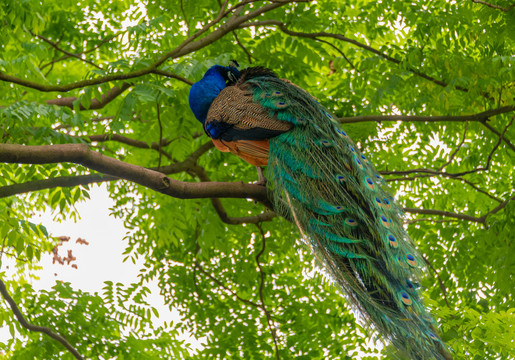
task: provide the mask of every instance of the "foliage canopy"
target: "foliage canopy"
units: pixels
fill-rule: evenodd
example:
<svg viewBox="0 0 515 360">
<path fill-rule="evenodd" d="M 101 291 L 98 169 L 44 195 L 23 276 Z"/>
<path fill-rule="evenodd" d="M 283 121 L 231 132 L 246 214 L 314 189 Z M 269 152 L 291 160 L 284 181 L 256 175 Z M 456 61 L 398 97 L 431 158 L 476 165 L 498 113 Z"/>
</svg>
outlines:
<svg viewBox="0 0 515 360">
<path fill-rule="evenodd" d="M 256 180 L 255 170 L 236 157 L 214 150 L 187 106 L 188 88 L 212 65 L 235 59 L 243 66 L 264 65 L 307 90 L 338 116 L 345 129 L 384 176 L 406 210 L 408 230 L 427 260 L 428 270 L 423 281 L 427 301 L 439 323 L 441 334 L 458 359 L 515 359 L 514 275 L 515 271 L 513 184 L 515 66 L 515 8 L 509 0 L 475 1 L 375 1 L 321 0 L 317 1 L 211 0 L 188 1 L 6 0 L 0 4 L 0 235 L 2 259 L 15 258 L 18 265 L 14 278 L 1 273 L 5 287 L 29 322 L 61 333 L 84 358 L 140 359 L 145 358 L 351 358 L 359 352 L 365 359 L 394 353 L 394 348 L 372 349 L 367 342 L 374 332 L 359 326 L 340 293 L 317 270 L 294 225 L 266 211 L 266 193 L 258 185 L 246 184 Z M 59 243 L 43 226 L 29 221 L 33 213 L 52 208 L 62 220 L 76 217 L 75 203 L 87 200 L 90 186 L 105 181 L 116 204 L 111 213 L 122 220 L 128 230 L 126 259 L 144 259 L 139 283 L 123 285 L 106 282 L 103 294 L 89 294 L 62 282 L 47 291 L 35 292 L 29 280 L 42 255 Z M 0 308 L 0 326 L 8 325 L 17 336 L 0 345 L 5 358 L 74 358 L 62 345 L 47 336 L 24 328 L 4 301 Z M 146 303 L 147 281 L 157 279 L 166 303 L 180 311 L 184 321 L 159 327 L 153 324 L 152 307 Z M 206 339 L 205 347 L 191 352 L 177 337 L 181 330 Z"/>
</svg>

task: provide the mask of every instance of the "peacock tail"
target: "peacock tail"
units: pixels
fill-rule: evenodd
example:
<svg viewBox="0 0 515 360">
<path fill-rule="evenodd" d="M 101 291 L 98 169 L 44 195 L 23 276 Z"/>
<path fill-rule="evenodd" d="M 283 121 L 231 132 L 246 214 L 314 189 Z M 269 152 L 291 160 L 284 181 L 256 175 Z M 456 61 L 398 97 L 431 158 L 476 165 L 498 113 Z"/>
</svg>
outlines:
<svg viewBox="0 0 515 360">
<path fill-rule="evenodd" d="M 410 359 L 447 359 L 445 348 L 434 329 L 434 322 L 424 305 L 417 289 L 422 259 L 402 225 L 402 212 L 396 205 L 381 176 L 325 108 L 309 94 L 295 85 L 263 70 L 252 68 L 243 71 L 239 82 L 224 89 L 213 103 L 204 125 L 207 133 L 214 137 L 229 142 L 244 139 L 252 140 L 269 139 L 267 178 L 275 209 L 278 214 L 295 222 L 316 256 L 321 261 L 335 283 L 342 288 L 353 308 L 363 319 Z M 245 105 L 232 105 L 240 96 L 242 101 L 260 106 L 260 116 L 248 116 L 256 113 Z M 220 129 L 220 123 L 232 125 L 231 130 L 210 132 L 212 128 Z M 271 136 L 262 132 L 273 128 L 278 130 Z M 259 129 L 251 135 L 241 135 L 249 129 Z M 240 111 L 238 117 L 231 113 Z"/>
</svg>

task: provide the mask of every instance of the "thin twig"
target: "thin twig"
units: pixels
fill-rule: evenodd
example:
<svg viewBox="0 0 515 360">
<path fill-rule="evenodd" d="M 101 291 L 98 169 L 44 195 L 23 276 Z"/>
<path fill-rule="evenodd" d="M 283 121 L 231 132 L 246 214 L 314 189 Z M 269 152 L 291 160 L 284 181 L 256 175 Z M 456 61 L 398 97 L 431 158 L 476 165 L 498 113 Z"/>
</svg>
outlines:
<svg viewBox="0 0 515 360">
<path fill-rule="evenodd" d="M 2 264 L 2 259 L 4 252 L 7 236 L 8 235 L 5 235 L 2 243 L 2 247 L 0 253 L 0 268 Z"/>
<path fill-rule="evenodd" d="M 92 123 L 99 122 L 106 120 L 111 120 L 115 118 L 114 116 L 106 116 L 104 117 L 92 118 L 88 121 Z M 65 124 L 61 124 L 53 128 L 53 130 L 68 129 L 73 127 L 76 125 Z"/>
<path fill-rule="evenodd" d="M 161 160 L 163 152 L 162 151 L 163 133 L 163 129 L 161 121 L 160 110 L 160 106 L 158 102 L 156 101 L 157 121 L 158 121 L 159 129 L 159 135 L 158 150 L 159 154 L 158 161 L 158 167 L 157 165 L 158 171 L 159 171 L 161 167 Z"/>
<path fill-rule="evenodd" d="M 57 85 L 51 84 L 44 84 L 10 75 L 0 72 L 0 81 L 3 81 L 16 84 L 44 92 L 66 92 L 71 90 L 118 80 L 126 80 L 146 75 L 153 72 L 167 60 L 181 57 L 205 47 L 220 39 L 243 23 L 289 3 L 298 2 L 308 2 L 305 0 L 293 0 L 289 1 L 273 2 L 244 14 L 238 14 L 238 16 L 231 16 L 224 24 L 201 39 L 197 41 L 192 41 L 207 31 L 203 29 L 187 39 L 179 46 L 157 58 L 154 62 L 143 68 L 125 73 L 119 73 L 106 75 L 101 77 L 91 78 L 70 83 Z M 235 5 L 228 11 L 229 13 L 242 6 L 253 1 L 248 0 Z M 218 22 L 210 22 L 207 27 L 209 28 Z"/>
<path fill-rule="evenodd" d="M 55 43 L 52 41 L 40 35 L 36 34 L 35 34 L 31 31 L 29 31 L 32 35 L 41 40 L 49 44 L 53 47 L 58 51 L 61 52 L 70 57 L 73 57 L 78 59 L 101 70 L 102 70 L 102 68 L 93 62 L 81 57 L 80 55 L 72 53 L 61 48 Z"/>
<path fill-rule="evenodd" d="M 433 272 L 435 275 L 439 283 L 440 288 L 442 292 L 443 297 L 447 307 L 451 309 L 448 299 L 447 294 L 447 290 L 444 284 L 444 283 L 440 277 L 439 274 L 433 266 L 431 262 L 422 254 L 421 255 L 422 257 L 425 262 Z"/>
<path fill-rule="evenodd" d="M 266 26 L 276 26 L 283 32 L 291 36 L 308 38 L 316 40 L 321 37 L 325 37 L 337 39 L 354 45 L 365 50 L 373 53 L 385 59 L 398 65 L 402 65 L 403 61 L 382 52 L 370 46 L 353 39 L 348 38 L 340 34 L 336 34 L 324 32 L 308 33 L 300 32 L 289 30 L 285 24 L 277 20 L 264 20 L 260 21 L 250 22 L 241 24 L 239 28 Z M 447 83 L 426 74 L 417 69 L 406 67 L 407 70 L 416 75 L 443 87 L 448 87 Z M 455 84 L 454 88 L 464 92 L 468 92 L 468 89 Z M 484 96 L 489 98 L 488 94 L 481 93 Z"/>
<path fill-rule="evenodd" d="M 465 124 L 462 140 L 461 141 L 453 152 L 450 156 L 448 161 L 439 168 L 438 170 L 441 171 L 452 162 L 454 158 L 457 153 L 461 148 L 464 143 L 466 136 L 468 125 L 468 120 Z"/>
<path fill-rule="evenodd" d="M 15 302 L 9 294 L 3 281 L 0 279 L 0 292 L 11 308 L 20 325 L 30 331 L 36 332 L 40 332 L 45 334 L 62 344 L 76 359 L 83 360 L 83 358 L 77 350 L 62 336 L 56 333 L 51 329 L 47 327 L 34 325 L 29 323 L 24 317 L 20 310 Z"/>
<path fill-rule="evenodd" d="M 503 209 L 511 201 L 515 199 L 515 195 L 513 197 L 507 200 L 500 204 L 496 207 L 480 217 L 476 217 L 464 214 L 460 214 L 447 211 L 431 209 L 407 208 L 408 207 L 401 209 L 405 212 L 410 213 L 430 215 L 435 215 L 454 218 L 478 223 L 485 225 L 488 216 L 496 213 Z"/>
<path fill-rule="evenodd" d="M 500 136 L 505 143 L 510 147 L 512 151 L 515 151 L 515 145 L 512 143 L 502 135 L 493 127 L 485 121 L 482 121 L 481 124 L 488 129 L 498 136 Z"/>
<path fill-rule="evenodd" d="M 232 290 L 221 281 L 216 278 L 203 268 L 198 261 L 195 261 L 194 264 L 202 273 L 222 288 L 239 301 L 257 308 L 262 309 L 260 305 L 250 300 L 240 297 L 236 292 Z"/>
<path fill-rule="evenodd" d="M 342 117 L 337 120 L 341 123 L 346 124 L 371 121 L 372 122 L 397 121 L 418 122 L 459 122 L 474 121 L 483 123 L 491 117 L 497 115 L 515 111 L 515 106 L 511 105 L 512 106 L 505 106 L 500 108 L 492 109 L 479 113 L 468 115 L 450 116 L 446 115 L 442 116 L 428 116 L 406 115 L 366 115 L 360 116 Z M 501 135 L 498 132 L 497 135 Z"/>
<path fill-rule="evenodd" d="M 409 225 L 418 223 L 419 222 L 425 222 L 440 223 L 455 222 L 459 220 L 457 219 L 441 219 L 437 220 L 430 218 L 417 218 L 403 222 L 406 224 L 410 224 Z"/>
<path fill-rule="evenodd" d="M 118 33 L 104 39 L 98 44 L 95 46 L 89 49 L 82 52 L 77 53 L 73 54 L 77 56 L 66 55 L 61 57 L 57 59 L 53 59 L 48 63 L 42 66 L 40 69 L 41 70 L 50 65 L 53 67 L 55 63 L 59 62 L 60 61 L 65 60 L 71 57 L 74 57 L 84 55 L 93 51 L 97 49 L 106 43 L 126 32 L 127 31 L 123 31 Z"/>
<path fill-rule="evenodd" d="M 276 359 L 280 359 L 279 352 L 277 337 L 275 329 L 272 323 L 271 315 L 266 308 L 263 294 L 265 275 L 263 271 L 262 266 L 259 260 L 260 256 L 264 253 L 266 246 L 266 239 L 265 234 L 259 222 L 256 226 L 259 230 L 261 234 L 262 240 L 262 247 L 260 251 L 256 255 L 255 260 L 256 258 L 256 263 L 258 267 L 260 275 L 259 296 L 261 304 L 262 309 L 266 316 L 268 326 L 274 343 Z"/>
<path fill-rule="evenodd" d="M 186 25 L 187 29 L 187 35 L 189 38 L 190 34 L 190 29 L 189 22 L 188 20 L 184 9 L 183 0 L 180 0 L 180 6 L 184 21 Z"/>
<path fill-rule="evenodd" d="M 144 149 L 151 149 L 157 151 L 161 154 L 165 156 L 169 159 L 172 159 L 171 155 L 162 149 L 162 147 L 168 146 L 170 142 L 167 140 L 161 139 L 161 141 L 157 143 L 154 142 L 150 144 L 146 142 L 139 140 L 134 139 L 118 134 L 101 134 L 97 135 L 77 136 L 73 135 L 73 137 L 84 139 L 91 142 L 101 142 L 114 141 L 128 145 L 134 147 Z"/>
<path fill-rule="evenodd" d="M 273 220 L 277 215 L 274 211 L 269 211 L 256 215 L 252 216 L 238 217 L 230 217 L 223 206 L 221 200 L 216 198 L 211 198 L 210 200 L 215 210 L 221 221 L 227 224 L 232 225 L 251 224 L 256 224 Z M 207 173 L 204 168 L 199 165 L 195 165 L 190 168 L 193 174 L 199 178 L 203 182 L 209 182 L 211 181 Z M 272 207 L 271 203 L 266 203 L 264 204 L 267 208 L 271 209 Z"/>
<path fill-rule="evenodd" d="M 351 67 L 352 69 L 356 69 L 352 62 L 349 60 L 343 51 L 342 51 L 335 45 L 330 42 L 319 38 L 315 38 L 315 40 L 326 44 L 330 46 L 338 52 Z"/>
<path fill-rule="evenodd" d="M 486 165 L 475 169 L 456 173 L 452 173 L 431 169 L 423 168 L 419 168 L 407 170 L 399 171 L 380 171 L 381 174 L 386 175 L 405 175 L 410 174 L 419 173 L 432 174 L 428 176 L 434 176 L 439 175 L 452 178 L 459 177 L 469 174 L 476 173 L 483 171 L 488 171 L 490 168 L 492 158 L 496 150 L 497 150 L 501 143 L 507 130 L 512 124 L 515 118 L 514 116 L 499 135 L 498 140 L 492 149 L 487 158 Z M 429 177 L 427 176 L 419 176 L 422 177 Z"/>
<path fill-rule="evenodd" d="M 510 7 L 505 8 L 498 5 L 493 4 L 480 0 L 470 0 L 474 3 L 476 3 L 481 4 L 494 9 L 500 10 L 504 12 L 508 12 L 513 8 L 515 7 L 515 4 L 508 6 Z"/>
<path fill-rule="evenodd" d="M 239 47 L 244 51 L 247 56 L 249 64 L 252 64 L 252 57 L 253 57 L 248 50 L 241 42 L 238 37 L 236 32 L 233 30 L 232 32 Z"/>
</svg>

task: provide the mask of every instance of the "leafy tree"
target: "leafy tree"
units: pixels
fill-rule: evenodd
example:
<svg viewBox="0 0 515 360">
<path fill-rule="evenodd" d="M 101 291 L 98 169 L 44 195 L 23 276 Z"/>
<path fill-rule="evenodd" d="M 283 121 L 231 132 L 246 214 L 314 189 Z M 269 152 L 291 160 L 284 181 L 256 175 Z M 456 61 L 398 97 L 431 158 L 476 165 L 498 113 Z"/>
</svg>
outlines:
<svg viewBox="0 0 515 360">
<path fill-rule="evenodd" d="M 407 215 L 406 225 L 428 263 L 423 282 L 428 303 L 439 323 L 441 334 L 458 359 L 515 359 L 514 275 L 515 271 L 513 185 L 514 83 L 515 6 L 508 0 L 435 1 L 261 0 L 135 1 L 5 0 L 0 3 L 0 233 L 2 259 L 17 259 L 17 276 L 8 279 L 3 271 L 0 291 L 5 299 L 0 308 L 0 324 L 22 335 L 0 345 L 4 358 L 245 358 L 334 358 L 371 357 L 378 351 L 391 358 L 394 348 L 374 349 L 367 345 L 374 331 L 359 326 L 344 299 L 317 268 L 294 225 L 274 216 L 264 188 L 250 183 L 256 179 L 255 170 L 236 157 L 215 151 L 188 108 L 188 87 L 212 65 L 236 59 L 244 66 L 263 65 L 307 90 L 338 116 L 339 121 L 388 181 Z M 47 291 L 34 292 L 30 279 L 42 256 L 60 242 L 43 227 L 29 221 L 32 213 L 52 208 L 61 220 L 76 217 L 75 203 L 87 200 L 90 186 L 106 182 L 116 204 L 111 214 L 123 220 L 128 231 L 126 259 L 143 259 L 140 282 L 125 286 L 107 283 L 104 293 L 92 295 L 60 282 Z M 156 278 L 166 303 L 178 309 L 184 320 L 179 324 L 153 325 L 150 307 L 145 300 L 147 282 Z M 176 338 L 183 329 L 207 340 L 204 348 L 193 351 Z M 122 305 L 132 300 L 131 309 Z"/>
</svg>

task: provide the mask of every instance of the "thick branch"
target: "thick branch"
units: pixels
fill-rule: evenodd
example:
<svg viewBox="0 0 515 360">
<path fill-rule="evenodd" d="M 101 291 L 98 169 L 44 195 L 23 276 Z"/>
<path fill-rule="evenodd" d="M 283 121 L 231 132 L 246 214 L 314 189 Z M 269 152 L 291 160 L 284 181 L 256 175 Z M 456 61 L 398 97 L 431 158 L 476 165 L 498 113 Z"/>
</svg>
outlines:
<svg viewBox="0 0 515 360">
<path fill-rule="evenodd" d="M 42 164 L 68 162 L 82 165 L 90 169 L 109 175 L 125 179 L 170 196 L 183 199 L 190 198 L 249 198 L 265 202 L 267 201 L 266 189 L 262 186 L 242 183 L 223 183 L 219 182 L 203 183 L 190 183 L 178 181 L 170 178 L 157 171 L 126 163 L 103 155 L 91 150 L 86 144 L 72 144 L 37 146 L 29 146 L 6 144 L 0 144 L 0 161 L 10 163 L 35 164 Z"/>
<path fill-rule="evenodd" d="M 119 178 L 117 177 L 100 174 L 88 174 L 90 175 L 67 176 L 32 181 L 0 187 L 0 198 L 8 197 L 14 195 L 60 187 L 75 187 L 81 185 L 86 185 L 94 183 L 99 183 L 108 181 L 119 180 Z"/>
<path fill-rule="evenodd" d="M 81 185 L 85 185 L 110 181 L 120 180 L 119 177 L 104 175 L 106 174 L 88 174 L 90 175 L 68 176 L 59 177 L 48 179 L 31 181 L 19 184 L 16 184 L 0 187 L 0 198 L 11 196 L 13 195 L 59 187 L 73 187 Z M 186 171 L 191 168 L 202 154 L 203 154 L 213 147 L 213 143 L 210 141 L 201 146 L 184 160 L 167 166 L 160 169 L 155 168 L 151 168 L 151 170 L 155 170 L 168 175 Z"/>
<path fill-rule="evenodd" d="M 0 282 L 0 292 L 11 308 L 20 325 L 30 331 L 36 332 L 40 332 L 45 334 L 57 341 L 61 343 L 76 359 L 82 360 L 83 358 L 77 350 L 62 336 L 56 333 L 51 329 L 47 327 L 34 325 L 29 323 L 24 317 L 17 305 L 8 292 L 4 283 L 1 279 Z"/>
</svg>

